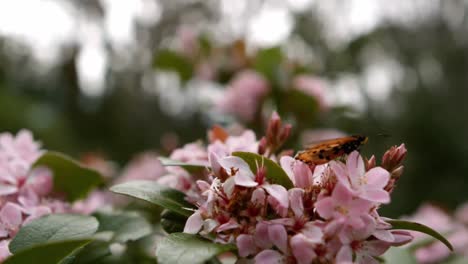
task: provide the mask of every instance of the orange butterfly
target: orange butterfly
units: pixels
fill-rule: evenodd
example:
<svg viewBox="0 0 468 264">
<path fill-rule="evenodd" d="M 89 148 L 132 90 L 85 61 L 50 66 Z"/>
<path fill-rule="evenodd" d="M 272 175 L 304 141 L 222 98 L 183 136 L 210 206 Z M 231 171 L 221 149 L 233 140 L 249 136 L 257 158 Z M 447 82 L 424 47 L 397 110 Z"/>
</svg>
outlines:
<svg viewBox="0 0 468 264">
<path fill-rule="evenodd" d="M 300 151 L 296 154 L 295 159 L 299 160 L 305 163 L 312 165 L 312 164 L 317 165 L 323 164 L 328 162 L 331 160 L 346 154 L 348 154 L 355 150 L 359 149 L 359 147 L 367 143 L 369 137 L 358 135 L 349 136 L 333 139 L 322 141 L 314 145 L 313 145 L 302 151 Z"/>
</svg>

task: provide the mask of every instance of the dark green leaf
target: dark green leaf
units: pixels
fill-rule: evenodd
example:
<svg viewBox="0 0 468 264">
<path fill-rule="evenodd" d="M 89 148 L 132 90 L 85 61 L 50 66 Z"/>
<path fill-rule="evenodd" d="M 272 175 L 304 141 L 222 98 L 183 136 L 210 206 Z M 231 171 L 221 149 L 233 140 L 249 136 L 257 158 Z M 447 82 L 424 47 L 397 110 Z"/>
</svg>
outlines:
<svg viewBox="0 0 468 264">
<path fill-rule="evenodd" d="M 9 249 L 14 254 L 21 250 L 49 242 L 86 238 L 92 236 L 98 228 L 98 223 L 95 217 L 79 215 L 56 214 L 54 215 L 49 215 L 33 220 L 29 223 L 21 228 L 9 245 Z"/>
<path fill-rule="evenodd" d="M 391 247 L 382 257 L 384 260 L 386 264 L 391 264 L 395 263 L 402 264 L 415 264 L 419 263 L 416 260 L 414 256 L 407 248 Z"/>
<path fill-rule="evenodd" d="M 83 240 L 75 240 L 57 241 L 41 244 L 36 245 L 32 247 L 19 251 L 6 260 L 3 264 L 15 264 L 38 263 L 58 263 L 74 253 L 92 240 L 81 239 Z"/>
<path fill-rule="evenodd" d="M 70 263 L 77 264 L 89 264 L 98 263 L 98 262 L 106 257 L 111 255 L 111 252 L 109 248 L 109 244 L 108 242 L 100 241 L 92 241 L 92 242 L 88 244 L 81 250 L 75 255 L 73 261 Z"/>
<path fill-rule="evenodd" d="M 453 251 L 453 247 L 449 241 L 439 233 L 429 227 L 422 224 L 409 221 L 401 220 L 387 220 L 388 223 L 392 225 L 392 229 L 396 229 L 409 230 L 421 232 L 431 236 L 437 239 L 443 243 L 452 251 Z"/>
<path fill-rule="evenodd" d="M 203 171 L 206 167 L 207 166 L 196 164 L 186 163 L 179 161 L 177 161 L 162 157 L 158 157 L 161 162 L 163 166 L 179 166 L 190 172 L 196 172 Z"/>
<path fill-rule="evenodd" d="M 164 210 L 161 214 L 161 219 L 160 223 L 162 228 L 168 233 L 182 232 L 184 228 L 187 217 L 182 216 L 173 212 L 169 210 Z"/>
<path fill-rule="evenodd" d="M 247 152 L 235 152 L 231 155 L 236 156 L 241 158 L 248 163 L 252 171 L 256 174 L 257 168 L 257 164 L 259 166 L 263 164 L 267 171 L 267 178 L 269 182 L 273 184 L 277 184 L 281 185 L 287 189 L 293 188 L 294 186 L 292 182 L 284 170 L 275 162 L 267 158 L 255 153 Z"/>
<path fill-rule="evenodd" d="M 201 238 L 200 236 L 182 233 L 173 233 L 161 241 L 158 246 L 156 251 L 156 255 L 159 263 L 182 264 L 189 263 L 194 264 L 203 263 L 224 252 L 235 250 L 235 246 L 231 244 L 220 244 Z"/>
<path fill-rule="evenodd" d="M 54 184 L 54 189 L 59 192 L 64 193 L 70 201 L 74 201 L 84 197 L 96 186 L 102 183 L 102 177 L 98 172 L 89 168 L 81 166 L 81 165 L 69 157 L 60 153 L 54 152 L 45 152 L 33 165 L 33 167 L 44 166 L 48 168 L 53 172 Z"/>
<path fill-rule="evenodd" d="M 148 181 L 140 180 L 138 181 L 134 181 L 128 182 L 113 186 L 110 190 L 116 193 L 122 194 L 141 199 L 160 206 L 184 216 L 190 216 L 193 212 L 190 210 L 185 209 L 187 208 L 193 208 L 193 206 L 185 200 L 185 194 L 177 190 L 159 184 L 153 181 Z"/>
<path fill-rule="evenodd" d="M 99 212 L 95 214 L 95 216 L 99 222 L 99 227 L 98 232 L 107 231 L 111 231 L 114 233 L 113 240 L 121 243 L 126 242 L 129 240 L 136 240 L 145 236 L 152 232 L 152 228 L 149 222 L 145 218 L 138 214 L 134 212 Z"/>
<path fill-rule="evenodd" d="M 316 98 L 298 90 L 291 89 L 287 93 L 284 100 L 282 102 L 281 107 L 281 111 L 284 112 L 293 113 L 299 121 L 300 120 L 303 124 L 308 124 L 309 127 L 314 125 L 314 121 L 316 121 L 317 115 L 319 108 L 318 102 Z"/>
<path fill-rule="evenodd" d="M 283 59 L 282 51 L 281 51 L 280 47 L 274 47 L 265 49 L 258 51 L 254 63 L 254 69 L 261 73 L 269 80 L 274 83 L 276 82 L 276 78 L 278 71 L 278 67 L 281 63 Z"/>
<path fill-rule="evenodd" d="M 193 74 L 193 69 L 192 65 L 190 61 L 184 57 L 172 51 L 168 50 L 159 51 L 154 60 L 153 64 L 155 68 L 174 71 L 177 72 L 182 80 L 185 81 L 189 80 Z"/>
</svg>

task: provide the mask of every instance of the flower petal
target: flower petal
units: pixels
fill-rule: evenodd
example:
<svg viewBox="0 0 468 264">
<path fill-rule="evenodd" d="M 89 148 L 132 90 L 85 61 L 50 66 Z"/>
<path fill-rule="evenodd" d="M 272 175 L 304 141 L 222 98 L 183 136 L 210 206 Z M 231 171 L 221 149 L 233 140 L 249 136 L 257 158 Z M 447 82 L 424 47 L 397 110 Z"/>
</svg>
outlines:
<svg viewBox="0 0 468 264">
<path fill-rule="evenodd" d="M 7 202 L 3 207 L 0 212 L 0 218 L 2 223 L 9 227 L 14 228 L 19 227 L 23 221 L 22 216 L 22 208 L 19 206 L 13 203 L 9 202 Z"/>
<path fill-rule="evenodd" d="M 184 233 L 195 234 L 196 234 L 199 232 L 203 225 L 203 220 L 201 215 L 200 212 L 197 211 L 194 213 L 188 218 L 184 228 Z"/>
<path fill-rule="evenodd" d="M 323 218 L 325 219 L 329 219 L 333 216 L 334 210 L 334 202 L 332 198 L 330 197 L 326 197 L 316 202 L 315 206 L 319 215 Z"/>
<path fill-rule="evenodd" d="M 390 201 L 390 195 L 387 191 L 383 190 L 374 189 L 366 190 L 362 193 L 361 192 L 360 197 L 369 201 L 375 202 L 378 203 L 388 204 Z"/>
<path fill-rule="evenodd" d="M 289 203 L 288 196 L 288 192 L 285 187 L 281 186 L 282 185 L 272 184 L 271 185 L 267 184 L 269 185 L 264 185 L 262 186 L 272 197 L 276 199 L 283 208 L 288 208 Z"/>
<path fill-rule="evenodd" d="M 270 240 L 269 241 L 268 228 L 268 224 L 264 222 L 259 222 L 258 224 L 257 222 L 254 238 L 255 236 L 255 242 L 258 247 L 265 249 L 270 248 L 272 244 Z"/>
<path fill-rule="evenodd" d="M 252 179 L 254 177 L 253 173 L 252 173 L 248 164 L 242 159 L 238 157 L 234 156 L 228 156 L 217 160 L 219 163 L 229 174 L 232 168 L 238 169 L 240 171 L 250 171 L 252 175 Z"/>
<path fill-rule="evenodd" d="M 256 247 L 254 239 L 252 235 L 251 235 L 242 234 L 237 237 L 236 241 L 237 249 L 238 247 L 239 256 L 244 257 L 246 257 L 255 253 L 256 251 Z"/>
<path fill-rule="evenodd" d="M 286 261 L 284 257 L 277 251 L 273 250 L 263 250 L 263 251 L 256 255 L 256 257 L 254 259 L 256 264 L 279 264 L 286 263 Z"/>
<path fill-rule="evenodd" d="M 287 232 L 284 226 L 277 224 L 273 224 L 275 225 L 270 225 L 268 228 L 268 233 L 270 241 L 278 248 L 284 253 L 287 253 L 287 243 L 288 237 Z"/>
<path fill-rule="evenodd" d="M 367 184 L 368 186 L 372 186 L 372 188 L 380 189 L 384 188 L 387 184 L 390 178 L 390 173 L 386 170 L 380 167 L 375 167 L 370 170 L 365 174 L 367 179 Z"/>
<path fill-rule="evenodd" d="M 352 182 L 360 177 L 365 174 L 365 166 L 363 160 L 358 151 L 353 151 L 348 157 L 347 162 L 346 160 L 346 165 L 351 181 Z"/>
<path fill-rule="evenodd" d="M 337 254 L 336 259 L 336 263 L 345 264 L 352 264 L 352 250 L 349 246 L 345 245 L 343 245 Z"/>
<path fill-rule="evenodd" d="M 304 190 L 299 188 L 293 188 L 288 191 L 289 194 L 290 206 L 296 217 L 300 217 L 302 216 L 304 212 L 303 199 Z"/>
<path fill-rule="evenodd" d="M 295 183 L 294 175 L 293 171 L 293 167 L 296 160 L 293 158 L 289 156 L 282 156 L 280 160 L 280 164 L 283 169 L 286 173 L 292 182 Z"/>
<path fill-rule="evenodd" d="M 317 256 L 312 246 L 306 237 L 302 234 L 297 234 L 291 238 L 291 242 L 290 242 L 292 250 L 292 252 L 298 264 L 307 264 L 312 263 L 312 262 Z"/>
</svg>

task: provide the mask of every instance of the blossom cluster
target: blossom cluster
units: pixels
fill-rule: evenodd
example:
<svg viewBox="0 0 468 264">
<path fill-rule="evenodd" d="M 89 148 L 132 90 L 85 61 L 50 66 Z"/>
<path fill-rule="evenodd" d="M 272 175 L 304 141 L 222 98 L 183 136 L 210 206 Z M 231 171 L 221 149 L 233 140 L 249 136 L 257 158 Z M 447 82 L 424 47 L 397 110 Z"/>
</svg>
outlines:
<svg viewBox="0 0 468 264">
<path fill-rule="evenodd" d="M 453 215 L 450 214 L 443 209 L 432 204 L 426 203 L 421 206 L 412 216 L 404 218 L 429 226 L 440 233 L 447 235 L 447 240 L 450 241 L 453 246 L 455 255 L 465 259 L 468 258 L 468 203 L 459 206 Z M 414 237 L 413 243 L 411 245 L 416 248 L 414 254 L 418 263 L 426 264 L 435 263 L 440 263 L 454 257 L 448 248 L 439 241 L 429 241 L 418 232 L 410 231 Z"/>
<path fill-rule="evenodd" d="M 377 257 L 383 254 L 388 248 L 405 244 L 412 240 L 412 236 L 409 232 L 392 230 L 390 225 L 378 213 L 379 206 L 390 202 L 390 194 L 403 170 L 402 161 L 406 154 L 405 146 L 392 147 L 383 157 L 381 166 L 377 166 L 375 156 L 365 160 L 356 150 L 343 159 L 333 160 L 325 164 L 312 166 L 295 159 L 287 151 L 279 152 L 280 147 L 289 135 L 291 127 L 283 124 L 275 113 L 269 123 L 266 136 L 257 141 L 254 132 L 248 130 L 239 136 L 228 135 L 223 129 L 216 128 L 209 132 L 210 143 L 205 149 L 200 143 L 193 143 L 175 151 L 171 157 L 185 162 L 202 164 L 207 167 L 209 172 L 199 176 L 196 181 L 180 167 L 168 167 L 169 174 L 164 177 L 172 177 L 171 182 L 178 182 L 177 188 L 188 194 L 190 201 L 196 205 L 197 209 L 187 220 L 184 233 L 199 234 L 220 243 L 233 243 L 237 245 L 239 258 L 252 259 L 257 263 L 353 263 L 378 263 Z M 270 172 L 264 162 L 259 162 L 252 168 L 244 159 L 232 154 L 237 151 L 252 152 L 262 156 L 263 161 L 269 159 L 277 164 L 287 175 L 294 186 L 288 189 L 284 186 L 271 182 Z M 174 181 L 174 177 L 182 178 L 187 181 Z"/>
<path fill-rule="evenodd" d="M 42 167 L 32 168 L 33 164 L 39 156 L 43 153 L 38 142 L 35 142 L 30 131 L 22 130 L 15 136 L 9 133 L 1 133 L 0 136 L 0 262 L 10 255 L 8 247 L 9 243 L 22 226 L 30 221 L 46 214 L 67 212 L 70 208 L 69 204 L 58 198 L 53 198 L 51 194 L 53 187 L 52 174 L 50 170 Z"/>
</svg>

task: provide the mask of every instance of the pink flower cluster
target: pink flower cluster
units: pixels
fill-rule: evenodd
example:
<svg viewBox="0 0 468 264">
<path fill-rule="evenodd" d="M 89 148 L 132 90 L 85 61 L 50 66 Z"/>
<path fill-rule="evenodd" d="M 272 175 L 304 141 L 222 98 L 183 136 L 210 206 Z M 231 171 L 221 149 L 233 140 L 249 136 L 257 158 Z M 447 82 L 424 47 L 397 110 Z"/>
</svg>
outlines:
<svg viewBox="0 0 468 264">
<path fill-rule="evenodd" d="M 454 247 L 454 253 L 461 257 L 468 258 L 468 203 L 465 203 L 456 210 L 453 216 L 442 209 L 431 204 L 424 204 L 418 209 L 414 215 L 408 218 L 409 220 L 424 224 L 432 228 L 442 234 L 446 234 L 448 239 Z M 452 252 L 450 252 L 448 248 L 439 241 L 435 241 L 428 243 L 427 239 L 417 232 L 411 232 L 415 239 L 413 245 L 418 248 L 415 251 L 415 256 L 418 262 L 423 264 L 436 263 L 440 263 L 452 256 Z"/>
<path fill-rule="evenodd" d="M 377 212 L 381 204 L 390 203 L 389 184 L 393 188 L 395 182 L 392 171 L 376 166 L 374 157 L 365 161 L 357 151 L 352 152 L 344 162 L 336 160 L 320 166 L 310 166 L 289 156 L 278 157 L 273 153 L 269 153 L 269 157 L 280 165 L 295 186 L 288 190 L 283 185 L 274 184 L 269 181 L 269 171 L 261 162 L 253 169 L 240 157 L 232 156 L 233 151 L 246 151 L 258 153 L 264 144 L 255 141 L 255 135 L 250 131 L 246 131 L 241 137 L 228 136 L 222 140 L 216 140 L 207 147 L 208 178 L 196 180 L 198 195 L 196 200 L 191 200 L 199 207 L 187 220 L 184 232 L 202 235 L 221 243 L 236 243 L 240 258 L 252 259 L 257 263 L 378 263 L 375 257 L 382 255 L 389 247 L 402 245 L 412 240 L 411 234 L 404 231 L 390 230 L 390 226 Z M 402 171 L 401 162 L 407 152 L 404 145 L 390 149 L 385 155 L 385 162 Z M 291 127 L 285 126 L 276 130 L 278 134 L 286 133 Z M 278 122 L 277 118 L 272 118 L 270 122 Z"/>
<path fill-rule="evenodd" d="M 51 193 L 53 185 L 51 172 L 45 168 L 30 168 L 34 162 L 42 153 L 39 144 L 33 140 L 31 133 L 28 131 L 22 130 L 15 136 L 8 133 L 1 133 L 0 136 L 0 262 L 10 255 L 8 244 L 18 231 L 22 225 L 34 219 L 46 214 L 64 212 L 68 211 L 69 205 L 58 199 L 47 196 Z"/>
</svg>

